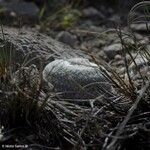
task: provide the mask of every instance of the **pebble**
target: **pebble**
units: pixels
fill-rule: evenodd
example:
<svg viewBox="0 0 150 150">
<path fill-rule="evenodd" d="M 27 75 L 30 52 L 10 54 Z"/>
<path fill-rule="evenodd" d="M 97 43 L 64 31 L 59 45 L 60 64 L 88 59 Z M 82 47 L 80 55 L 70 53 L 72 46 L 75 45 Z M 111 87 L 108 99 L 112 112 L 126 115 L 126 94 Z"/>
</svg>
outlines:
<svg viewBox="0 0 150 150">
<path fill-rule="evenodd" d="M 146 26 L 146 23 L 140 23 L 138 24 L 133 24 L 130 26 L 133 31 L 140 32 L 144 32 L 147 33 L 145 32 L 149 33 L 150 26 L 150 22 L 149 24 L 148 22 Z M 148 29 L 147 30 L 147 25 L 148 25 Z"/>
<path fill-rule="evenodd" d="M 72 47 L 76 44 L 77 41 L 76 36 L 75 36 L 72 34 L 66 31 L 62 31 L 59 33 L 58 34 L 56 37 L 57 40 L 66 44 Z"/>
<path fill-rule="evenodd" d="M 122 49 L 122 47 L 121 43 L 115 43 L 108 46 L 105 46 L 103 49 L 103 50 L 107 56 L 110 60 L 113 59 L 114 59 L 114 58 L 117 54 L 121 53 Z"/>
<path fill-rule="evenodd" d="M 83 15 L 83 17 L 92 18 L 93 17 L 100 18 L 104 18 L 104 15 L 99 11 L 95 8 L 93 7 L 89 7 L 85 9 L 84 9 L 82 13 Z"/>
<path fill-rule="evenodd" d="M 4 11 L 3 15 L 7 18 L 9 19 L 9 23 L 10 21 L 10 19 L 20 17 L 23 19 L 21 21 L 24 23 L 33 23 L 38 21 L 39 11 L 39 9 L 34 3 L 30 2 L 24 2 L 18 1 L 20 2 L 14 1 L 12 2 L 0 2 L 0 6 L 4 9 Z"/>
<path fill-rule="evenodd" d="M 145 57 L 139 54 L 138 54 L 134 60 L 135 61 L 137 66 L 141 68 L 148 65 L 149 63 L 148 59 Z M 130 66 L 128 67 L 132 69 L 136 68 L 136 67 L 134 63 L 133 61 Z"/>
</svg>

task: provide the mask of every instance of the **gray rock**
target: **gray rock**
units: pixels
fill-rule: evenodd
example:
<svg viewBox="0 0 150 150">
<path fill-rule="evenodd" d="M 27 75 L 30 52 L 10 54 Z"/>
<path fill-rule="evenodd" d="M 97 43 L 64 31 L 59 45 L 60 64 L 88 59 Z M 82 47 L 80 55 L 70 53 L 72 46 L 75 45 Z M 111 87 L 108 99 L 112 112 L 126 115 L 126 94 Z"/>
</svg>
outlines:
<svg viewBox="0 0 150 150">
<path fill-rule="evenodd" d="M 145 66 L 149 65 L 149 61 L 146 57 L 139 54 L 137 55 L 136 56 L 134 60 L 135 61 L 137 66 L 140 68 L 144 67 Z M 135 63 L 133 61 L 129 67 L 131 69 L 136 69 Z"/>
<path fill-rule="evenodd" d="M 0 6 L 2 7 L 4 11 L 3 10 L 3 14 L 6 20 L 6 16 L 8 20 L 7 22 L 9 22 L 7 23 L 14 21 L 13 19 L 15 18 L 16 20 L 19 16 L 22 20 L 21 20 L 22 22 L 20 23 L 34 23 L 38 21 L 39 8 L 33 3 L 31 2 L 23 2 L 19 1 L 17 2 L 13 1 L 15 2 L 0 2 Z"/>
<path fill-rule="evenodd" d="M 136 66 L 135 64 L 132 60 L 132 62 L 129 66 L 129 71 L 130 77 L 134 82 L 136 85 L 136 87 L 141 89 L 141 85 L 143 85 L 143 78 L 146 81 L 145 79 L 148 79 L 150 75 L 150 64 L 148 59 L 143 55 L 137 54 L 139 55 L 135 54 L 132 54 L 134 58 L 135 63 L 136 61 Z M 126 75 L 125 73 L 125 78 L 129 79 L 128 78 L 127 73 Z"/>
<path fill-rule="evenodd" d="M 83 46 L 86 47 L 91 47 L 92 49 L 93 52 L 93 48 L 99 48 L 103 47 L 106 43 L 107 42 L 103 39 L 97 38 L 93 38 L 95 39 L 91 39 L 82 43 Z"/>
<path fill-rule="evenodd" d="M 82 13 L 83 15 L 83 17 L 91 18 L 93 17 L 96 18 L 94 17 L 99 18 L 105 18 L 103 14 L 102 16 L 102 13 L 97 10 L 97 9 L 93 7 L 89 7 L 89 8 L 84 9 Z"/>
<path fill-rule="evenodd" d="M 138 32 L 146 32 L 144 33 L 149 32 L 150 28 L 150 23 L 140 23 L 138 24 L 132 24 L 131 27 L 132 30 Z"/>
<path fill-rule="evenodd" d="M 116 23 L 121 24 L 120 16 L 116 14 L 115 13 L 112 17 L 111 15 L 109 19 L 108 17 L 109 22 L 112 23 Z"/>
<path fill-rule="evenodd" d="M 75 36 L 70 33 L 66 31 L 63 31 L 59 33 L 56 38 L 57 40 L 66 44 L 72 47 L 74 46 L 77 40 L 76 41 L 76 36 Z"/>
<path fill-rule="evenodd" d="M 79 58 L 71 58 L 69 59 L 64 59 L 56 60 L 50 63 L 44 68 L 43 73 L 43 79 L 51 85 L 52 84 L 57 92 L 64 92 L 63 98 L 95 98 L 101 94 L 105 94 L 105 93 L 110 91 L 111 87 L 107 82 L 109 81 L 104 77 L 96 64 L 92 63 L 87 59 Z"/>
<path fill-rule="evenodd" d="M 90 20 L 92 19 L 87 19 L 89 20 L 82 20 L 80 26 L 80 28 L 91 28 L 89 27 L 93 26 L 93 21 Z"/>
<path fill-rule="evenodd" d="M 103 50 L 109 59 L 113 59 L 115 56 L 121 52 L 122 47 L 121 43 L 117 43 L 107 46 L 104 47 Z"/>
</svg>

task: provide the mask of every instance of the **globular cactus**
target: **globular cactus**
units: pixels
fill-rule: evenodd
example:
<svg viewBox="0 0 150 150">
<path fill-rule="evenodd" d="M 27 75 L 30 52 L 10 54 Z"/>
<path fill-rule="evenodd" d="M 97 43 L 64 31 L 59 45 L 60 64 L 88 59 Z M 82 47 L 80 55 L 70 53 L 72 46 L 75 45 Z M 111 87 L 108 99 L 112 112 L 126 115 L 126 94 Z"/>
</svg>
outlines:
<svg viewBox="0 0 150 150">
<path fill-rule="evenodd" d="M 66 98 L 94 98 L 100 95 L 100 94 L 104 94 L 109 91 L 111 89 L 107 82 L 108 82 L 106 78 L 104 77 L 96 64 L 91 62 L 87 59 L 81 58 L 71 58 L 69 59 L 58 59 L 50 63 L 44 68 L 43 73 L 43 78 L 48 84 L 52 84 L 57 92 L 63 92 L 66 94 L 62 95 Z"/>
<path fill-rule="evenodd" d="M 20 69 L 13 74 L 13 78 L 12 83 L 13 83 L 24 92 L 28 93 L 30 96 L 30 93 L 34 92 L 39 90 L 41 82 L 40 74 L 36 66 L 32 64 L 32 65 L 28 67 L 24 67 L 18 68 Z"/>
</svg>

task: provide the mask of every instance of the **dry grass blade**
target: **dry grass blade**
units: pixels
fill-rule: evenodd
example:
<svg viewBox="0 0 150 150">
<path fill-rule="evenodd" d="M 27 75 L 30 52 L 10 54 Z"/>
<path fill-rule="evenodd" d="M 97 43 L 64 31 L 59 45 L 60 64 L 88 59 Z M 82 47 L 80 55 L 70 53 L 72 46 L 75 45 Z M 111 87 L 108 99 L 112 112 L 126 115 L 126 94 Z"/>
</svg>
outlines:
<svg viewBox="0 0 150 150">
<path fill-rule="evenodd" d="M 128 113 L 121 124 L 119 126 L 117 131 L 115 135 L 116 138 L 112 139 L 112 142 L 111 140 L 110 144 L 103 148 L 105 150 L 116 150 L 117 142 L 117 137 L 119 137 L 124 130 L 125 127 L 132 115 L 135 110 L 138 106 L 138 105 L 142 98 L 145 93 L 149 87 L 150 86 L 150 82 L 148 82 L 141 90 L 141 91 L 135 102 L 130 109 Z"/>
<path fill-rule="evenodd" d="M 142 1 L 144 2 L 140 2 L 133 6 L 128 15 L 128 26 L 129 28 L 131 24 L 134 23 L 145 23 L 146 26 L 147 22 L 150 18 L 150 14 L 148 10 L 149 5 L 150 7 L 150 2 L 148 1 Z M 144 15 L 138 16 L 136 15 L 136 11 L 140 10 L 141 9 L 145 10 L 144 11 Z"/>
<path fill-rule="evenodd" d="M 126 52 L 125 52 L 126 50 L 129 54 L 131 58 L 132 56 L 129 51 L 127 45 L 125 44 L 123 39 L 122 38 L 122 32 L 120 32 L 122 31 L 118 32 L 118 35 L 121 41 L 123 54 L 124 55 L 124 59 L 126 70 L 128 76 L 129 82 L 131 87 L 130 88 L 132 93 L 134 93 L 135 88 L 134 87 L 132 80 L 130 76 L 129 69 L 126 57 Z"/>
<path fill-rule="evenodd" d="M 95 55 L 90 54 L 90 55 L 94 62 L 98 65 L 100 70 L 101 70 L 103 75 L 105 76 L 103 77 L 106 77 L 109 82 L 110 80 L 110 83 L 112 83 L 114 87 L 118 89 L 119 91 L 127 96 L 132 97 L 130 96 L 134 96 L 134 89 L 124 81 L 116 71 L 112 68 L 103 60 L 99 58 L 98 60 Z"/>
</svg>

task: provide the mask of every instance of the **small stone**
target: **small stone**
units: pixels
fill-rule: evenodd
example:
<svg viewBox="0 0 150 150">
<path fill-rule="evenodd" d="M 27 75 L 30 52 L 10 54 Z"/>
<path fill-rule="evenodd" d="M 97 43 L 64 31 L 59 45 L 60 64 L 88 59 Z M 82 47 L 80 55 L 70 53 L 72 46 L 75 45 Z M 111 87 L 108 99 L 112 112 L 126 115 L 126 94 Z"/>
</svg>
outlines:
<svg viewBox="0 0 150 150">
<path fill-rule="evenodd" d="M 135 61 L 137 66 L 141 68 L 148 65 L 149 63 L 148 59 L 146 57 L 139 55 L 138 54 L 134 60 Z M 136 67 L 134 63 L 133 61 L 130 66 L 131 69 L 137 68 Z"/>
<path fill-rule="evenodd" d="M 133 60 L 131 60 L 132 62 L 129 67 L 129 70 L 131 78 L 134 80 L 140 79 L 141 81 L 141 74 L 143 79 L 143 77 L 149 77 L 150 67 L 149 69 L 150 64 L 147 58 L 142 55 L 138 54 L 139 55 L 133 54 L 131 55 L 137 55 L 132 57 L 134 57 L 134 61 L 136 62 L 136 66 L 135 63 L 134 64 Z M 140 75 L 139 73 L 140 70 Z"/>
<path fill-rule="evenodd" d="M 75 36 L 70 33 L 66 31 L 63 31 L 59 33 L 56 38 L 57 40 L 66 44 L 72 47 L 74 46 L 77 40 L 76 41 L 76 36 Z"/>
<path fill-rule="evenodd" d="M 109 18 L 109 21 L 113 23 L 121 23 L 120 16 L 115 14 Z"/>
<path fill-rule="evenodd" d="M 97 39 L 93 38 L 95 39 L 88 40 L 82 43 L 82 45 L 84 45 L 86 47 L 91 47 L 91 48 L 93 52 L 93 48 L 100 48 L 106 44 L 106 41 L 102 39 Z"/>
<path fill-rule="evenodd" d="M 103 52 L 105 51 L 99 51 L 96 55 L 101 58 L 103 58 L 103 60 L 108 61 L 109 61 L 105 53 Z"/>
<path fill-rule="evenodd" d="M 18 1 L 20 2 L 13 1 L 15 2 L 0 2 L 0 6 L 4 9 L 4 11 L 3 15 L 7 17 L 8 19 L 9 17 L 9 21 L 14 18 L 20 17 L 23 19 L 20 21 L 23 21 L 23 23 L 34 23 L 38 21 L 39 8 L 33 3 L 31 2 L 24 2 Z"/>
<path fill-rule="evenodd" d="M 115 57 L 115 60 L 122 60 L 122 56 L 117 54 Z"/>
<path fill-rule="evenodd" d="M 94 17 L 99 18 L 105 18 L 103 14 L 102 16 L 102 13 L 97 10 L 97 9 L 93 7 L 89 7 L 89 8 L 84 9 L 82 13 L 83 15 L 83 17 L 90 18 Z"/>
<path fill-rule="evenodd" d="M 89 18 L 89 20 L 81 20 L 80 23 L 80 28 L 88 28 L 86 27 L 91 28 L 89 27 L 93 26 L 93 20 L 92 22 Z"/>
<path fill-rule="evenodd" d="M 103 50 L 107 56 L 111 61 L 112 58 L 113 60 L 115 56 L 120 53 L 122 49 L 122 45 L 119 43 L 114 43 L 116 44 L 112 44 L 108 46 L 105 46 L 103 49 Z"/>
<path fill-rule="evenodd" d="M 150 23 L 141 23 L 137 24 L 132 24 L 131 27 L 132 30 L 138 32 L 149 32 L 150 28 Z M 148 27 L 148 28 L 147 29 L 147 27 Z"/>
</svg>

